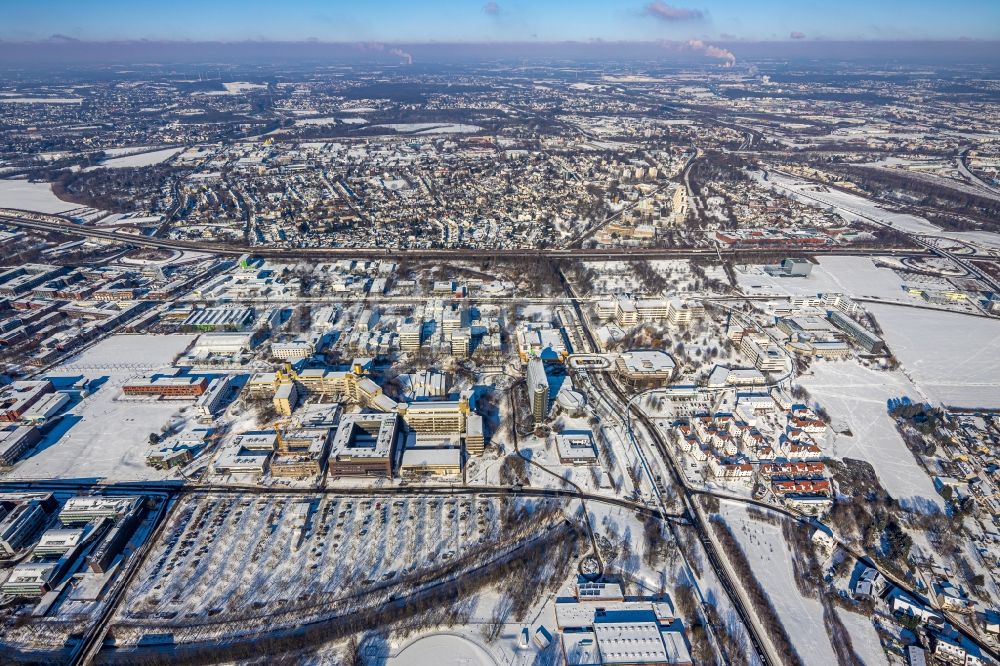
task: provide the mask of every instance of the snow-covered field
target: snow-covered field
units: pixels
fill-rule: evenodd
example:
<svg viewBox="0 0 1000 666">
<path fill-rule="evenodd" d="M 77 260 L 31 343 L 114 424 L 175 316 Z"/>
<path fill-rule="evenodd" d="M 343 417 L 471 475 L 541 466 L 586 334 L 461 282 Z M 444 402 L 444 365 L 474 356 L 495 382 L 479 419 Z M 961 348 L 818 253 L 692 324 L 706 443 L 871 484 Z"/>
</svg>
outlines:
<svg viewBox="0 0 1000 666">
<path fill-rule="evenodd" d="M 80 207 L 76 204 L 65 202 L 56 197 L 48 183 L 36 183 L 23 180 L 0 180 L 0 208 L 10 208 L 34 211 L 50 214 L 62 213 Z"/>
<path fill-rule="evenodd" d="M 720 510 L 750 564 L 755 575 L 768 596 L 800 657 L 807 666 L 824 666 L 837 663 L 824 623 L 822 605 L 818 599 L 803 597 L 795 584 L 791 551 L 783 536 L 780 523 L 771 524 L 753 519 L 747 513 L 743 505 L 721 501 Z"/>
<path fill-rule="evenodd" d="M 864 661 L 864 666 L 889 666 L 888 660 L 880 642 L 878 634 L 871 620 L 859 614 L 837 608 L 837 614 L 848 631 L 855 654 Z"/>
<path fill-rule="evenodd" d="M 988 232 L 945 232 L 922 217 L 887 210 L 875 202 L 860 195 L 825 187 L 809 181 L 773 172 L 770 172 L 768 181 L 763 181 L 760 172 L 753 174 L 759 182 L 808 205 L 825 208 L 832 207 L 843 217 L 849 221 L 859 221 L 868 223 L 872 219 L 910 233 L 943 236 L 965 241 L 1000 247 L 1000 235 Z"/>
<path fill-rule="evenodd" d="M 202 94 L 210 96 L 214 96 L 235 95 L 256 90 L 263 90 L 268 87 L 264 84 L 258 84 L 246 82 L 223 82 L 224 91 L 214 90 L 205 92 L 199 91 L 194 94 Z"/>
<path fill-rule="evenodd" d="M 0 104 L 10 103 L 17 104 L 78 104 L 82 103 L 83 99 L 78 97 L 20 97 L 0 96 Z"/>
<path fill-rule="evenodd" d="M 373 127 L 392 129 L 397 132 L 403 133 L 426 134 L 449 133 L 474 133 L 483 129 L 482 127 L 466 124 L 434 123 L 399 123 L 395 124 L 383 124 L 373 125 Z"/>
<path fill-rule="evenodd" d="M 141 167 L 155 165 L 163 162 L 169 159 L 183 150 L 183 147 L 174 147 L 148 152 L 118 157 L 106 160 L 100 164 L 100 167 L 119 168 Z"/>
<path fill-rule="evenodd" d="M 190 401 L 148 401 L 122 400 L 121 386 L 137 375 L 167 366 L 197 336 L 189 335 L 153 336 L 135 335 L 119 335 L 108 339 L 51 371 L 48 376 L 96 379 L 107 378 L 105 382 L 90 395 L 75 404 L 47 436 L 7 475 L 11 478 L 43 478 L 133 480 L 165 478 L 166 473 L 145 465 L 149 434 L 175 419 L 181 419 L 180 410 L 191 405 Z"/>
<path fill-rule="evenodd" d="M 970 407 L 1000 407 L 1000 321 L 941 311 L 868 303 L 868 309 L 875 317 L 891 350 L 902 363 L 904 370 L 929 399 L 948 405 Z"/>
<path fill-rule="evenodd" d="M 853 297 L 865 297 L 912 302 L 901 288 L 902 280 L 891 269 L 877 266 L 871 258 L 858 256 L 831 256 L 820 259 L 819 265 L 814 265 L 810 275 L 803 277 L 780 277 L 768 275 L 758 266 L 737 267 L 736 274 L 739 286 L 748 295 L 784 297 L 789 296 L 813 296 L 819 293 L 843 293 Z"/>
<path fill-rule="evenodd" d="M 395 656 L 387 661 L 388 666 L 424 666 L 432 663 L 441 666 L 491 666 L 497 663 L 489 652 L 467 638 L 456 634 L 439 633 L 421 637 L 406 646 Z"/>
<path fill-rule="evenodd" d="M 800 383 L 810 392 L 812 399 L 827 409 L 831 416 L 834 430 L 850 429 L 852 436 L 835 433 L 831 442 L 826 442 L 824 453 L 837 458 L 848 457 L 867 461 L 872 464 L 882 484 L 892 496 L 904 503 L 923 504 L 929 501 L 941 507 L 941 499 L 935 490 L 930 478 L 918 464 L 896 430 L 894 422 L 887 412 L 887 399 L 905 395 L 918 396 L 916 389 L 910 381 L 899 372 L 883 372 L 871 370 L 852 361 L 813 363 L 809 374 L 800 377 Z"/>
</svg>

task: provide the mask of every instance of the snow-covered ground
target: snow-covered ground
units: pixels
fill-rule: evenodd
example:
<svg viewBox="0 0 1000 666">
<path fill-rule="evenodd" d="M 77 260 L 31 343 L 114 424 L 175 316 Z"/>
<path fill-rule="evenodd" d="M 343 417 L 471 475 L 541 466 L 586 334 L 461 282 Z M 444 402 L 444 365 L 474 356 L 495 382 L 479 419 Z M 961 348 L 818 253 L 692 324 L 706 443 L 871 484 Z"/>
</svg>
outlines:
<svg viewBox="0 0 1000 666">
<path fill-rule="evenodd" d="M 449 133 L 474 133 L 483 129 L 479 126 L 466 124 L 436 123 L 397 123 L 395 124 L 381 124 L 373 125 L 372 127 L 384 128 L 391 129 L 397 132 L 403 133 L 426 134 Z"/>
<path fill-rule="evenodd" d="M 888 660 L 880 642 L 878 634 L 873 624 L 872 620 L 862 615 L 838 608 L 836 612 L 849 633 L 854 651 L 864 662 L 864 666 L 889 666 Z"/>
<path fill-rule="evenodd" d="M 92 394 L 76 403 L 46 437 L 7 475 L 11 478 L 43 478 L 133 480 L 165 478 L 166 473 L 145 465 L 149 434 L 160 430 L 165 424 L 185 419 L 180 411 L 186 407 L 190 412 L 191 401 L 122 400 L 121 387 L 130 379 L 141 374 L 165 367 L 197 336 L 189 335 L 153 336 L 137 335 L 119 335 L 108 339 L 51 371 L 48 377 L 106 379 Z"/>
<path fill-rule="evenodd" d="M 929 501 L 941 507 L 941 499 L 935 490 L 930 478 L 918 464 L 897 431 L 893 420 L 887 412 L 887 400 L 905 395 L 919 399 L 919 394 L 911 382 L 899 372 L 883 372 L 871 370 L 852 361 L 814 362 L 809 373 L 798 380 L 810 392 L 812 399 L 828 410 L 832 420 L 833 430 L 842 431 L 845 427 L 850 430 L 851 436 L 835 432 L 825 446 L 824 452 L 833 457 L 862 459 L 871 463 L 884 487 L 894 497 L 904 503 L 923 504 Z"/>
<path fill-rule="evenodd" d="M 737 266 L 736 274 L 739 287 L 748 295 L 784 297 L 789 296 L 813 296 L 819 293 L 843 293 L 853 297 L 867 297 L 904 302 L 913 302 L 901 288 L 902 281 L 896 273 L 888 268 L 877 266 L 871 258 L 858 256 L 831 256 L 820 259 L 819 265 L 814 265 L 810 275 L 803 277 L 781 277 L 768 275 L 758 266 Z"/>
<path fill-rule="evenodd" d="M 113 158 L 106 160 L 99 165 L 100 167 L 119 168 L 125 168 L 149 166 L 161 163 L 169 159 L 183 150 L 183 147 L 174 147 L 165 149 Z"/>
<path fill-rule="evenodd" d="M 808 205 L 825 208 L 833 207 L 842 217 L 849 221 L 859 221 L 867 223 L 872 219 L 910 233 L 940 236 L 997 247 L 1000 247 L 1000 235 L 988 232 L 945 232 L 922 217 L 887 210 L 875 202 L 863 196 L 827 187 L 802 179 L 788 176 L 774 172 L 770 172 L 768 181 L 763 181 L 760 171 L 754 174 L 759 182 Z"/>
<path fill-rule="evenodd" d="M 387 661 L 388 666 L 424 666 L 432 663 L 441 666 L 492 666 L 497 663 L 487 650 L 462 635 L 447 633 L 437 633 L 419 638 L 405 646 L 398 654 Z"/>
<path fill-rule="evenodd" d="M 84 98 L 76 97 L 20 97 L 0 96 L 0 104 L 57 104 L 61 105 L 68 104 L 81 104 Z"/>
<path fill-rule="evenodd" d="M 258 84 L 246 82 L 225 82 L 222 84 L 225 90 L 199 91 L 194 94 L 201 94 L 211 96 L 235 95 L 256 90 L 263 90 L 268 87 L 264 84 Z"/>
<path fill-rule="evenodd" d="M 818 599 L 802 597 L 795 583 L 791 550 L 783 535 L 780 523 L 771 524 L 751 518 L 742 505 L 722 500 L 720 510 L 750 564 L 755 575 L 768 596 L 793 645 L 806 666 L 825 666 L 838 663 L 823 622 L 823 606 Z"/>
<path fill-rule="evenodd" d="M 34 211 L 49 214 L 56 214 L 65 212 L 79 207 L 78 205 L 60 200 L 56 197 L 48 183 L 37 183 L 24 180 L 0 180 L 0 208 L 10 208 Z"/>
<path fill-rule="evenodd" d="M 948 405 L 970 407 L 1000 407 L 1000 321 L 942 311 L 876 304 L 868 304 L 868 309 L 875 317 L 891 350 L 902 363 L 905 372 L 931 400 Z"/>
<path fill-rule="evenodd" d="M 902 363 L 904 371 L 929 398 L 936 402 L 963 407 L 1000 407 L 1000 321 L 949 312 L 875 304 L 869 304 L 868 309 L 879 323 L 890 349 Z"/>
</svg>

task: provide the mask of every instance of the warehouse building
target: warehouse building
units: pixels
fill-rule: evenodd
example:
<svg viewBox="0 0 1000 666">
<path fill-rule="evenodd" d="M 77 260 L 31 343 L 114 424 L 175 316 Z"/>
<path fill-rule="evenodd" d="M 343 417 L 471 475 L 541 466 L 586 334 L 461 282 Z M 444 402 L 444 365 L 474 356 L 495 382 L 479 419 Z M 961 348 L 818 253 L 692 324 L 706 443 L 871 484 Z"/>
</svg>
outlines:
<svg viewBox="0 0 1000 666">
<path fill-rule="evenodd" d="M 159 375 L 137 378 L 126 383 L 122 388 L 123 394 L 130 396 L 154 396 L 160 398 L 196 398 L 204 394 L 208 386 L 208 380 L 203 377 Z"/>
<path fill-rule="evenodd" d="M 0 421 L 19 421 L 28 410 L 45 396 L 54 392 L 54 385 L 48 379 L 38 381 L 18 381 L 4 387 L 0 388 Z"/>
<path fill-rule="evenodd" d="M 41 433 L 35 426 L 8 426 L 0 429 L 0 466 L 11 466 L 27 451 L 41 440 Z"/>
</svg>

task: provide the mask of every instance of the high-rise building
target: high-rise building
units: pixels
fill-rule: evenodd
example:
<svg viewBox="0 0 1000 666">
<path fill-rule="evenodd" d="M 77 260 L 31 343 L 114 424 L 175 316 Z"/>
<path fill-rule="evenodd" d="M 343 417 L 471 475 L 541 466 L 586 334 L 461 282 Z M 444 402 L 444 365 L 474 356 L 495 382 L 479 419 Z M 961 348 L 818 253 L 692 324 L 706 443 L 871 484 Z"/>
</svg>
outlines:
<svg viewBox="0 0 1000 666">
<path fill-rule="evenodd" d="M 536 358 L 529 361 L 527 367 L 527 389 L 534 421 L 537 424 L 544 421 L 549 412 L 550 392 L 548 380 L 543 362 Z"/>
</svg>

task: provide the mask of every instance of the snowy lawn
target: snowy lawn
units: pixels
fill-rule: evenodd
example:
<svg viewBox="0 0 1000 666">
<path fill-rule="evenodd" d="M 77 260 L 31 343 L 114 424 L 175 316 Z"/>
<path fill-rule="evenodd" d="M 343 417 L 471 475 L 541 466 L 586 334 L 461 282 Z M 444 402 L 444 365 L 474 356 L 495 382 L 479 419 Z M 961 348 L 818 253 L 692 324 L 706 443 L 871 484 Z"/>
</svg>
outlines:
<svg viewBox="0 0 1000 666">
<path fill-rule="evenodd" d="M 890 269 L 876 266 L 871 258 L 856 256 L 833 256 L 821 258 L 819 266 L 814 265 L 810 275 L 805 277 L 777 277 L 766 274 L 758 267 L 740 267 L 736 272 L 738 283 L 743 292 L 749 295 L 784 297 L 791 296 L 814 296 L 820 293 L 843 293 L 853 297 L 867 297 L 912 302 L 901 288 L 902 280 Z"/>
<path fill-rule="evenodd" d="M 10 208 L 34 211 L 49 214 L 57 214 L 81 207 L 76 204 L 63 201 L 56 197 L 48 183 L 35 183 L 24 180 L 0 180 L 0 208 Z"/>
<path fill-rule="evenodd" d="M 868 309 L 876 318 L 892 351 L 902 363 L 904 370 L 930 399 L 947 405 L 969 407 L 1000 407 L 1000 321 L 941 311 L 876 304 L 869 304 Z"/>
<path fill-rule="evenodd" d="M 824 666 L 837 663 L 824 623 L 822 605 L 818 599 L 802 597 L 795 583 L 791 551 L 783 535 L 780 523 L 771 524 L 757 521 L 749 516 L 743 506 L 729 502 L 722 501 L 720 510 L 749 562 L 756 577 L 769 597 L 797 652 L 807 666 Z"/>
</svg>

